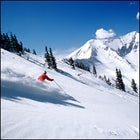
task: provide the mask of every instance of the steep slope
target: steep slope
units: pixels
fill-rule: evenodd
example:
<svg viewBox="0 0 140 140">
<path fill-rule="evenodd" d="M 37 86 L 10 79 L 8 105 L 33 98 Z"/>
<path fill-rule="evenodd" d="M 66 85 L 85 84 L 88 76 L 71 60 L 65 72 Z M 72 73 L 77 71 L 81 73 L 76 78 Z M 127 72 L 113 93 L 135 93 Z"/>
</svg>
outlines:
<svg viewBox="0 0 140 140">
<path fill-rule="evenodd" d="M 127 87 L 129 85 L 133 77 L 138 85 L 139 85 L 139 80 L 138 76 L 139 70 L 139 33 L 138 33 L 134 31 L 123 36 L 121 36 L 117 38 L 94 39 L 92 39 L 88 41 L 80 48 L 69 55 L 66 57 L 68 58 L 72 57 L 73 59 L 81 61 L 83 63 L 88 63 L 89 67 L 92 67 L 92 65 L 95 65 L 97 70 L 98 75 L 104 76 L 105 75 L 111 79 L 114 79 L 115 75 L 115 69 L 118 68 L 120 69 L 124 78 L 124 80 L 126 84 Z"/>
<path fill-rule="evenodd" d="M 57 61 L 58 67 L 58 71 L 51 70 L 47 69 L 48 75 L 49 76 L 55 79 L 55 82 L 51 82 L 47 81 L 42 83 L 42 82 L 37 81 L 37 77 L 44 71 L 44 67 L 40 65 L 34 60 L 30 58 L 29 61 L 23 58 L 2 49 L 1 52 L 1 89 L 1 95 L 2 93 L 1 102 L 1 132 L 2 138 L 23 138 L 21 139 L 30 138 L 99 138 L 139 138 L 139 113 L 138 109 L 139 105 L 139 100 L 138 96 L 131 95 L 127 93 L 121 91 L 109 86 L 105 83 L 87 72 L 79 69 L 73 70 L 67 65 L 61 61 Z M 36 60 L 41 60 L 41 57 L 36 56 Z M 40 61 L 41 64 L 44 61 Z"/>
</svg>

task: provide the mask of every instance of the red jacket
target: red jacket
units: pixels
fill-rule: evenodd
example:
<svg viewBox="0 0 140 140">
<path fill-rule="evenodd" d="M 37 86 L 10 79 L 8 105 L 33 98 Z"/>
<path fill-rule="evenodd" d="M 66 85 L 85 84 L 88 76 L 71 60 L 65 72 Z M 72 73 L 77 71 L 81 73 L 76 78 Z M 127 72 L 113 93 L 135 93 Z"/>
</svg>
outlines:
<svg viewBox="0 0 140 140">
<path fill-rule="evenodd" d="M 52 81 L 54 80 L 50 78 L 45 74 L 44 73 L 38 77 L 38 80 L 43 81 L 46 79 L 50 81 Z"/>
</svg>

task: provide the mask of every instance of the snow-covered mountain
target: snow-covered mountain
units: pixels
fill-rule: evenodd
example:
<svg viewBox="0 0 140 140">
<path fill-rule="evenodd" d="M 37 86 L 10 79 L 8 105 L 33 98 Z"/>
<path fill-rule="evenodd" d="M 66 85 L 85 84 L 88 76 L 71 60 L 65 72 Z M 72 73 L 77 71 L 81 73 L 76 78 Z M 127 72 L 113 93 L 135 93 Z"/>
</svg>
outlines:
<svg viewBox="0 0 140 140">
<path fill-rule="evenodd" d="M 139 73 L 139 33 L 138 33 L 134 31 L 122 36 L 121 36 L 117 38 L 100 38 L 92 39 L 88 41 L 81 47 L 80 48 L 69 55 L 66 57 L 68 58 L 72 57 L 74 60 L 78 60 L 81 61 L 86 64 L 91 65 L 95 65 L 97 70 L 98 75 L 102 75 L 101 76 L 105 75 L 110 78 L 112 78 L 115 76 L 114 73 L 115 69 L 118 68 L 120 69 L 124 78 L 124 82 L 125 81 L 127 85 L 132 79 L 133 77 L 139 86 L 139 81 L 138 77 Z"/>
<path fill-rule="evenodd" d="M 27 60 L 25 56 L 19 56 L 1 49 L 1 139 L 40 139 L 51 139 L 49 138 L 62 139 L 77 138 L 81 139 L 85 138 L 98 139 L 125 139 L 129 138 L 134 139 L 139 139 L 139 97 L 137 93 L 133 95 L 122 91 L 108 85 L 103 81 L 98 78 L 95 78 L 91 73 L 77 68 L 74 70 L 68 65 L 62 61 L 57 61 L 58 71 L 47 69 L 43 67 L 44 58 L 40 56 L 29 55 L 29 60 Z M 46 69 L 49 77 L 54 78 L 55 81 L 51 82 L 50 81 L 40 82 L 37 80 L 38 76 Z M 118 56 L 119 59 L 123 60 L 122 58 Z"/>
</svg>

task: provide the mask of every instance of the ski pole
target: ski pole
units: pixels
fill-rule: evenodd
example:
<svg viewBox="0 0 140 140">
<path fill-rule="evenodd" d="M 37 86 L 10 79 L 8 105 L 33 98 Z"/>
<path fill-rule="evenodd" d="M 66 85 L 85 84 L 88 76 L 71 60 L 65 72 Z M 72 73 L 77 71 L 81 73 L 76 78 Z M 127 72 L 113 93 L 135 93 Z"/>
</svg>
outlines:
<svg viewBox="0 0 140 140">
<path fill-rule="evenodd" d="M 67 94 L 61 86 L 54 80 L 55 84 L 63 91 L 64 91 L 65 94 Z"/>
</svg>

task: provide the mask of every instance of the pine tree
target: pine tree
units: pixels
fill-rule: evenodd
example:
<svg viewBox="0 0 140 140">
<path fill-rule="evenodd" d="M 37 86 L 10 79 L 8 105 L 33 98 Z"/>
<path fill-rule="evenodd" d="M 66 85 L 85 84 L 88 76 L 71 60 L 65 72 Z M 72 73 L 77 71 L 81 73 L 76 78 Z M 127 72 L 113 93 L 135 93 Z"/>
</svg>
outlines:
<svg viewBox="0 0 140 140">
<path fill-rule="evenodd" d="M 97 75 L 97 73 L 96 68 L 93 64 L 93 73 L 96 77 Z"/>
<path fill-rule="evenodd" d="M 26 51 L 27 53 L 27 48 L 25 46 L 23 50 L 25 54 Z"/>
<path fill-rule="evenodd" d="M 11 31 L 10 36 L 10 38 L 7 32 L 5 35 L 4 33 L 0 35 L 1 47 L 2 48 L 8 51 L 13 52 L 14 52 L 20 55 L 24 52 L 23 47 L 23 46 L 22 42 L 19 43 L 15 34 L 14 36 Z"/>
<path fill-rule="evenodd" d="M 3 36 L 0 32 L 0 47 L 3 48 Z"/>
<path fill-rule="evenodd" d="M 71 57 L 69 60 L 69 62 L 73 69 L 75 69 L 74 61 Z"/>
<path fill-rule="evenodd" d="M 56 61 L 54 56 L 53 55 L 51 47 L 50 49 L 50 58 L 51 68 L 56 69 L 57 69 L 57 66 Z"/>
<path fill-rule="evenodd" d="M 19 52 L 19 45 L 16 35 L 13 35 L 12 33 L 10 34 L 11 38 L 11 46 L 12 50 L 11 51 L 15 52 Z"/>
<path fill-rule="evenodd" d="M 36 55 L 36 52 L 34 48 L 33 50 L 33 54 Z"/>
<path fill-rule="evenodd" d="M 86 66 L 86 69 L 89 73 L 90 71 L 90 67 L 88 66 Z"/>
<path fill-rule="evenodd" d="M 23 54 L 23 44 L 20 40 L 19 47 L 19 52 Z"/>
<path fill-rule="evenodd" d="M 121 89 L 119 90 L 125 91 L 125 86 L 123 82 L 122 77 L 121 71 L 116 68 L 116 88 Z"/>
<path fill-rule="evenodd" d="M 10 51 L 11 46 L 10 39 L 7 33 L 5 34 L 3 34 L 2 37 L 2 43 L 1 41 L 2 45 L 1 43 L 2 46 L 1 47 L 6 50 L 9 51 Z"/>
<path fill-rule="evenodd" d="M 119 82 L 119 78 L 118 77 L 119 73 L 118 75 L 118 69 L 116 67 L 116 82 L 115 80 L 116 84 L 116 88 L 120 89 Z"/>
<path fill-rule="evenodd" d="M 133 78 L 131 82 L 131 86 L 133 90 L 133 91 L 137 93 L 138 91 L 136 84 L 134 79 Z"/>
<path fill-rule="evenodd" d="M 27 52 L 30 53 L 30 49 L 28 47 Z"/>
<path fill-rule="evenodd" d="M 90 70 L 89 66 L 88 66 L 81 62 L 75 61 L 74 66 L 78 67 L 79 68 L 90 72 Z"/>
<path fill-rule="evenodd" d="M 45 61 L 49 69 L 51 66 L 51 62 L 50 57 L 47 46 L 45 48 L 45 54 L 44 58 L 45 56 Z"/>
</svg>

